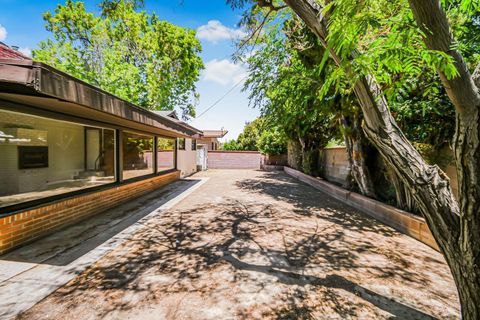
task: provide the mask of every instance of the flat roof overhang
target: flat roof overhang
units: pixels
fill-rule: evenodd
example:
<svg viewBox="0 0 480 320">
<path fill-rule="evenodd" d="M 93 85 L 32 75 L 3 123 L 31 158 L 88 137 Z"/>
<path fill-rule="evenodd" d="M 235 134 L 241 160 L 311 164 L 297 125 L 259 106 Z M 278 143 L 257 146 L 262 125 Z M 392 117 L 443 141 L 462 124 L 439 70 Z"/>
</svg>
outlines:
<svg viewBox="0 0 480 320">
<path fill-rule="evenodd" d="M 0 59 L 0 100 L 45 111 L 72 117 L 85 119 L 85 121 L 94 121 L 119 127 L 172 137 L 187 137 L 196 138 L 200 137 L 202 131 L 175 119 L 163 116 L 142 108 L 42 63 L 26 60 Z"/>
<path fill-rule="evenodd" d="M 203 130 L 202 138 L 221 138 L 225 136 L 228 132 L 227 130 Z"/>
</svg>

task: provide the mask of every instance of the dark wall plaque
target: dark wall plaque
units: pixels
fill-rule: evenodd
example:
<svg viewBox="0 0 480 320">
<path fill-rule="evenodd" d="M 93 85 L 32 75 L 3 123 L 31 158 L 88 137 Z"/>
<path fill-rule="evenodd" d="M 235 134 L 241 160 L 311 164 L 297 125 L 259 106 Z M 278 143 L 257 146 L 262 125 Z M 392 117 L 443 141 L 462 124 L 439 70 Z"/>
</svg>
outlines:
<svg viewBox="0 0 480 320">
<path fill-rule="evenodd" d="M 19 164 L 19 169 L 45 168 L 48 167 L 48 146 L 18 146 Z"/>
</svg>

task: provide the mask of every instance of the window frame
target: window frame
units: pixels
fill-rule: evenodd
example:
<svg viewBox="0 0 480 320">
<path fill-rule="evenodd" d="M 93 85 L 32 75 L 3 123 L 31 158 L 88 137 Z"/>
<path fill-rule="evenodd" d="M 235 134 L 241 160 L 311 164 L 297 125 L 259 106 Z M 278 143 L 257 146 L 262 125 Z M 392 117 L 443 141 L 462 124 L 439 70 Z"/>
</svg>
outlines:
<svg viewBox="0 0 480 320">
<path fill-rule="evenodd" d="M 173 170 L 176 170 L 176 161 L 177 155 L 176 150 L 177 138 L 158 135 L 156 135 L 155 152 L 155 172 L 159 175 L 160 175 Z M 173 144 L 172 148 L 173 154 L 173 167 L 169 169 L 161 170 L 159 170 L 158 165 L 158 157 L 159 147 L 158 149 L 159 144 L 158 143 L 159 139 L 163 139 L 172 140 Z"/>
<path fill-rule="evenodd" d="M 0 99 L 0 110 L 29 116 L 38 117 L 64 122 L 68 122 L 87 127 L 95 127 L 114 130 L 115 143 L 114 170 L 115 178 L 113 182 L 102 185 L 92 187 L 63 193 L 59 194 L 0 207 L 0 217 L 7 217 L 17 213 L 43 206 L 71 198 L 114 188 L 122 185 L 126 185 L 151 178 L 168 174 L 177 171 L 177 152 L 178 138 L 164 136 L 147 131 L 139 130 L 132 128 L 91 119 L 43 109 L 25 104 Z M 156 157 L 153 164 L 155 169 L 153 173 L 124 180 L 122 176 L 122 152 L 121 143 L 122 135 L 124 131 L 156 137 L 170 138 L 175 141 L 174 152 L 174 169 L 157 172 L 157 168 Z M 157 149 L 155 145 L 155 154 Z"/>
<path fill-rule="evenodd" d="M 120 165 L 117 156 L 119 152 L 118 147 L 119 136 L 117 128 L 113 125 L 93 120 L 62 114 L 64 113 L 55 113 L 50 111 L 42 110 L 26 105 L 8 101 L 0 100 L 0 111 L 9 112 L 25 116 L 29 116 L 54 121 L 73 124 L 84 128 L 91 127 L 101 129 L 105 129 L 113 131 L 114 137 L 114 177 L 113 181 L 105 184 L 61 193 L 43 197 L 0 207 L 0 217 L 4 217 L 40 206 L 76 196 L 111 188 L 121 183 L 119 174 L 116 168 Z"/>
<path fill-rule="evenodd" d="M 121 164 L 120 168 L 121 176 L 122 181 L 129 181 L 132 179 L 139 178 L 151 175 L 156 175 L 157 171 L 156 158 L 157 147 L 155 142 L 156 140 L 157 135 L 150 133 L 141 133 L 137 132 L 134 130 L 122 130 L 121 141 L 119 141 L 120 143 L 120 147 L 122 148 L 121 155 Z M 143 175 L 126 178 L 124 176 L 124 165 L 125 161 L 124 156 L 125 155 L 123 147 L 123 140 L 124 136 L 129 133 L 142 136 L 151 137 L 152 141 L 152 161 L 152 172 Z"/>
</svg>

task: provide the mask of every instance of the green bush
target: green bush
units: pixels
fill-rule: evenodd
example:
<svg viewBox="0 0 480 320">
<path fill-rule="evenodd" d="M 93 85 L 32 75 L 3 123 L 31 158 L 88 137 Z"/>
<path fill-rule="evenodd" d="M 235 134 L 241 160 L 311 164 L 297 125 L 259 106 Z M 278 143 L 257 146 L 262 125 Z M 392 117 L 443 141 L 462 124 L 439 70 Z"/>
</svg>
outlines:
<svg viewBox="0 0 480 320">
<path fill-rule="evenodd" d="M 261 135 L 257 143 L 258 148 L 262 154 L 273 155 L 285 154 L 287 151 L 287 142 L 285 137 L 282 133 L 277 130 L 270 130 L 268 131 L 264 131 Z"/>
<path fill-rule="evenodd" d="M 238 143 L 235 139 L 231 139 L 233 140 L 229 140 L 222 144 L 221 149 L 224 150 L 243 150 L 243 149 Z"/>
</svg>

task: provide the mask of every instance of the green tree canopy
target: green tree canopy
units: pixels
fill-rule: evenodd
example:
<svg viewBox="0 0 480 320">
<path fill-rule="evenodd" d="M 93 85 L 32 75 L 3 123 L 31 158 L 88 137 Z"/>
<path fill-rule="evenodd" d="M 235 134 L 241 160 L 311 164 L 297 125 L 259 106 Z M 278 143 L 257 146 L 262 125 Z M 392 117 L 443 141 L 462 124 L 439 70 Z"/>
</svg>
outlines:
<svg viewBox="0 0 480 320">
<path fill-rule="evenodd" d="M 335 106 L 333 99 L 324 99 L 319 93 L 323 85 L 324 76 L 321 69 L 322 49 L 316 44 L 316 40 L 298 20 L 288 20 L 283 23 L 273 26 L 263 35 L 261 44 L 257 50 L 248 60 L 248 66 L 249 76 L 245 84 L 245 89 L 250 89 L 250 101 L 253 106 L 259 108 L 268 123 L 272 127 L 278 127 L 288 139 L 300 142 L 305 150 L 309 150 L 325 146 L 329 140 L 338 135 L 335 127 L 336 119 L 332 110 Z M 297 39 L 302 38 L 302 43 Z M 308 46 L 302 46 L 307 42 Z M 300 45 L 304 49 L 298 49 Z"/>
<path fill-rule="evenodd" d="M 258 151 L 258 141 L 263 132 L 266 128 L 266 122 L 264 118 L 260 117 L 251 122 L 247 122 L 242 133 L 240 133 L 237 139 L 233 139 L 226 142 L 222 145 L 222 150 L 233 150 Z"/>
<path fill-rule="evenodd" d="M 273 155 L 279 155 L 287 153 L 287 141 L 285 136 L 282 131 L 277 128 L 271 128 L 273 129 L 263 131 L 261 135 L 257 144 L 259 149 L 262 154 Z"/>
<path fill-rule="evenodd" d="M 33 50 L 33 59 L 44 62 L 91 84 L 99 87 L 126 100 L 148 109 L 169 110 L 177 106 L 181 108 L 184 118 L 195 115 L 195 104 L 197 97 L 195 83 L 199 78 L 199 73 L 203 66 L 202 61 L 198 55 L 201 51 L 201 46 L 195 35 L 195 31 L 176 26 L 166 21 L 162 21 L 157 15 L 137 10 L 142 1 L 103 1 L 100 5 L 101 16 L 87 11 L 83 2 L 68 0 L 64 5 L 58 5 L 54 13 L 48 11 L 44 15 L 46 29 L 53 34 L 53 39 L 40 42 L 39 49 Z"/>
</svg>

